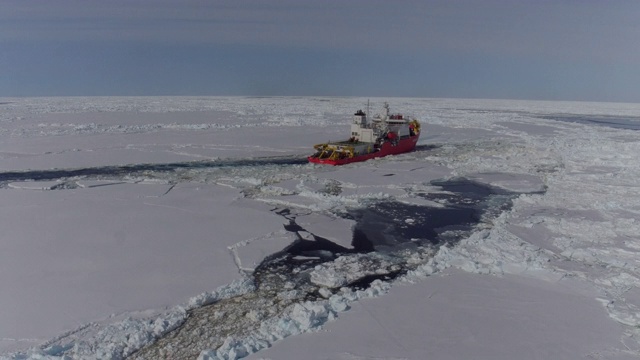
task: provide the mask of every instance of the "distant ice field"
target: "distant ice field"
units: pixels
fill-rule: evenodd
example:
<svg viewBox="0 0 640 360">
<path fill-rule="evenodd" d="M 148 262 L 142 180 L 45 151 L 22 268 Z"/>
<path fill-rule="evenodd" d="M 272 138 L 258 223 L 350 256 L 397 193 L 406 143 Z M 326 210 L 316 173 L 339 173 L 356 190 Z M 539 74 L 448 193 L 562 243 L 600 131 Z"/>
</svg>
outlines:
<svg viewBox="0 0 640 360">
<path fill-rule="evenodd" d="M 569 114 L 565 115 L 550 115 L 544 116 L 544 118 L 554 120 L 579 123 L 583 124 L 600 126 L 632 130 L 640 130 L 640 118 L 634 117 L 604 116 L 574 115 Z"/>
<path fill-rule="evenodd" d="M 325 358 L 340 359 L 511 358 L 517 354 L 523 359 L 631 359 L 640 357 L 640 205 L 639 201 L 640 104 L 457 99 L 278 97 L 90 97 L 82 98 L 0 98 L 0 291 L 0 359 L 120 359 L 125 358 L 274 359 Z M 423 132 L 415 152 L 337 167 L 313 165 L 305 161 L 315 143 L 345 139 L 354 111 L 378 112 L 386 100 L 394 111 L 421 120 Z"/>
</svg>

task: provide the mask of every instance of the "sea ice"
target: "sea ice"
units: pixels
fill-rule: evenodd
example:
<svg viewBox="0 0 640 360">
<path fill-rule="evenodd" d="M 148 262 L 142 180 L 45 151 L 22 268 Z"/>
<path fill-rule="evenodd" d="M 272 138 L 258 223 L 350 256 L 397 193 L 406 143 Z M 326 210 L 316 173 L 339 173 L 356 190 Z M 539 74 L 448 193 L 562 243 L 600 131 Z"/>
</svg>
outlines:
<svg viewBox="0 0 640 360">
<path fill-rule="evenodd" d="M 296 238 L 282 228 L 287 222 L 272 209 L 294 208 L 306 230 L 345 246 L 351 243 L 349 220 L 336 220 L 334 214 L 388 200 L 431 207 L 447 207 L 448 201 L 421 197 L 437 191 L 431 180 L 462 177 L 522 194 L 498 217 L 487 218 L 461 241 L 445 244 L 430 252 L 406 255 L 413 269 L 393 284 L 376 279 L 366 290 L 339 288 L 363 276 L 382 276 L 394 268 L 389 259 L 378 258 L 379 273 L 359 263 L 358 255 L 343 255 L 333 266 L 319 265 L 311 278 L 325 290 L 318 301 L 298 303 L 280 317 L 270 318 L 249 335 L 232 337 L 219 349 L 198 348 L 202 357 L 295 358 L 456 358 L 637 358 L 640 353 L 637 310 L 640 305 L 638 245 L 640 225 L 639 188 L 640 167 L 634 157 L 640 150 L 636 124 L 640 122 L 640 105 L 629 104 L 453 99 L 400 99 L 404 110 L 424 121 L 424 133 L 416 152 L 336 168 L 304 164 L 312 144 L 342 138 L 348 131 L 349 114 L 367 101 L 359 98 L 149 98 L 36 98 L 8 99 L 0 116 L 0 224 L 4 232 L 0 258 L 1 312 L 0 322 L 0 358 L 19 359 L 114 358 L 134 351 L 182 323 L 186 311 L 252 290 L 246 278 L 263 256 L 280 251 Z M 93 175 L 56 178 L 54 169 L 90 169 Z M 289 300 L 301 295 L 290 285 L 277 296 Z M 330 330 L 293 338 L 289 335 L 316 331 L 320 325 Z M 415 215 L 399 219 L 405 226 L 415 226 Z M 211 291 L 234 281 L 233 290 Z"/>
</svg>

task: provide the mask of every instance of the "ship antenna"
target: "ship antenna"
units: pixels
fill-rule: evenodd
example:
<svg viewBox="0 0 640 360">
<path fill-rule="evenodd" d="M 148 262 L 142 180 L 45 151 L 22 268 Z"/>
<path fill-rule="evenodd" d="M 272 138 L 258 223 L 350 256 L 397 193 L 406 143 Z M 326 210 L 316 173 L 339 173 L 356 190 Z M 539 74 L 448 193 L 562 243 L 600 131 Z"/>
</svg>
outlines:
<svg viewBox="0 0 640 360">
<path fill-rule="evenodd" d="M 369 98 L 367 101 L 367 115 L 369 115 Z"/>
</svg>

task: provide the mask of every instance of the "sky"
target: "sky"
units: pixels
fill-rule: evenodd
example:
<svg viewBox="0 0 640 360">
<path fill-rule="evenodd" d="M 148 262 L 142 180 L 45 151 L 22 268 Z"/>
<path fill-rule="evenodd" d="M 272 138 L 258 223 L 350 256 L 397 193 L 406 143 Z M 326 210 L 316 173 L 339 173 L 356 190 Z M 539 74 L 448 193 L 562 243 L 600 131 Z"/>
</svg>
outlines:
<svg viewBox="0 0 640 360">
<path fill-rule="evenodd" d="M 640 102 L 640 0 L 596 0 L 404 0 L 393 1 L 371 0 L 109 0 L 0 0 L 0 97 L 42 96 L 144 96 L 163 95 L 432 97 Z"/>
</svg>

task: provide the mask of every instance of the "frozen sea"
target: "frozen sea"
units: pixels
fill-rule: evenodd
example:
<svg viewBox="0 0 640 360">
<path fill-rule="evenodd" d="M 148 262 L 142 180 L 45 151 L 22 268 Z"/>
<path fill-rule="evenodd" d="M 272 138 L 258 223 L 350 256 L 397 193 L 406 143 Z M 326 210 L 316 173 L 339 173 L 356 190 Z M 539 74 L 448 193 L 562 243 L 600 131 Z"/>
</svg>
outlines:
<svg viewBox="0 0 640 360">
<path fill-rule="evenodd" d="M 296 97 L 61 97 L 57 98 L 0 98 L 0 346 L 0 359 L 345 359 L 640 359 L 640 161 L 640 104 L 453 99 Z M 418 118 L 424 126 L 415 152 L 336 167 L 307 164 L 313 144 L 347 137 L 352 112 L 365 108 L 369 99 L 374 114 L 386 100 L 394 111 Z"/>
</svg>

